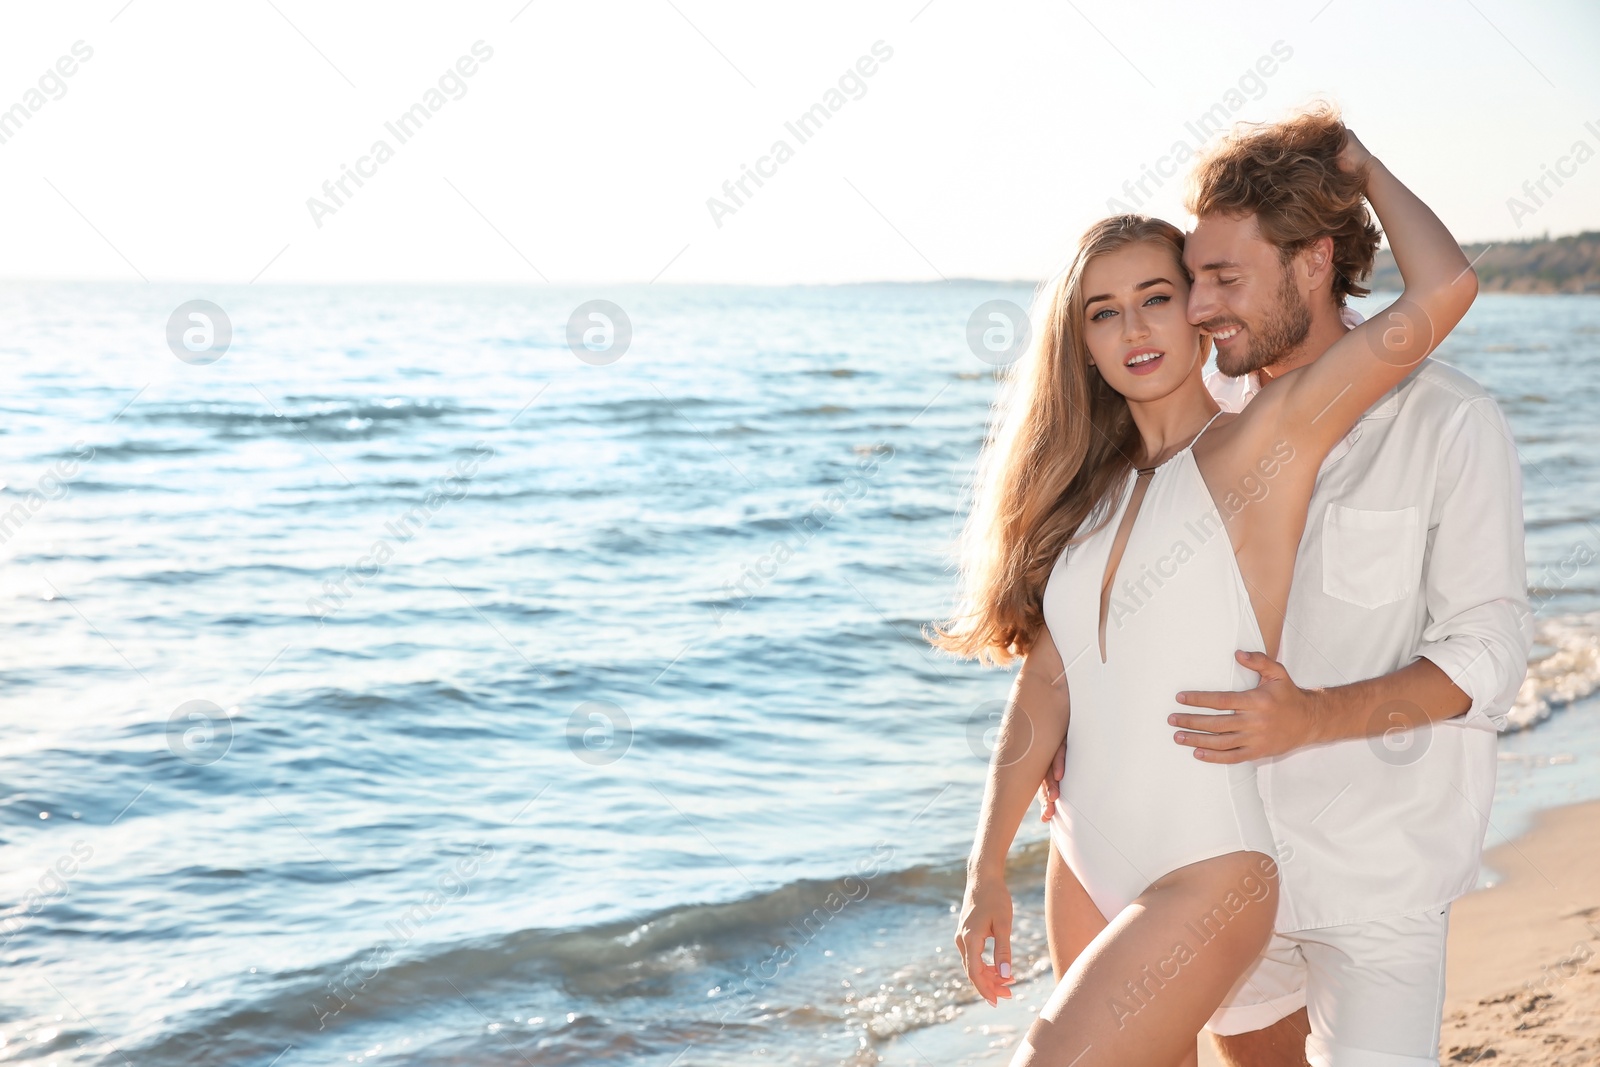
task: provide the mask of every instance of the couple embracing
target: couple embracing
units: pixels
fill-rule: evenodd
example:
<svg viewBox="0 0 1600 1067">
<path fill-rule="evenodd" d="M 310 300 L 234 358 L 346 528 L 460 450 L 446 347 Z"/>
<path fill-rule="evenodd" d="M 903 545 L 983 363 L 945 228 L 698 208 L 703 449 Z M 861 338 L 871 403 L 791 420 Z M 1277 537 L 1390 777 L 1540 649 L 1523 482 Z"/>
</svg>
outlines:
<svg viewBox="0 0 1600 1067">
<path fill-rule="evenodd" d="M 1427 357 L 1464 316 L 1478 292 L 1475 272 L 1442 222 L 1323 105 L 1278 123 L 1240 128 L 1198 163 L 1188 192 L 1193 232 L 1141 215 L 1100 220 L 1035 302 L 1033 347 L 1007 378 L 982 456 L 962 553 L 962 610 L 936 633 L 939 647 L 995 665 L 1021 658 L 992 757 L 956 937 L 968 976 L 987 1002 L 1010 996 L 1012 907 L 1004 859 L 1041 781 L 1052 839 L 1045 904 L 1054 986 L 1012 1064 L 1177 1067 L 1195 1062 L 1197 1033 L 1209 1030 L 1223 1061 L 1248 1067 L 1401 1067 L 1437 1063 L 1449 904 L 1474 886 L 1494 785 L 1497 728 L 1523 680 L 1530 643 L 1518 457 L 1501 411 L 1472 379 Z M 1368 204 L 1386 233 L 1404 284 L 1400 298 L 1366 322 L 1345 305 L 1371 270 L 1379 238 Z"/>
</svg>

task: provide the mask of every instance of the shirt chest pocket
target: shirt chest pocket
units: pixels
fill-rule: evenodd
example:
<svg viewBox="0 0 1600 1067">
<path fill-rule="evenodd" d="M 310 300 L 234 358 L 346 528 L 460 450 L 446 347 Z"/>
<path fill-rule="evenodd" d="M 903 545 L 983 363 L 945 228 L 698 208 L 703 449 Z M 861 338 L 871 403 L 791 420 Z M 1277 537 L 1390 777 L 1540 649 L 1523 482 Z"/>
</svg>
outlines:
<svg viewBox="0 0 1600 1067">
<path fill-rule="evenodd" d="M 1414 506 L 1388 511 L 1356 509 L 1329 503 L 1323 519 L 1323 591 L 1329 596 L 1365 608 L 1377 608 L 1410 597 L 1418 587 L 1421 567 L 1421 549 L 1418 512 Z"/>
</svg>

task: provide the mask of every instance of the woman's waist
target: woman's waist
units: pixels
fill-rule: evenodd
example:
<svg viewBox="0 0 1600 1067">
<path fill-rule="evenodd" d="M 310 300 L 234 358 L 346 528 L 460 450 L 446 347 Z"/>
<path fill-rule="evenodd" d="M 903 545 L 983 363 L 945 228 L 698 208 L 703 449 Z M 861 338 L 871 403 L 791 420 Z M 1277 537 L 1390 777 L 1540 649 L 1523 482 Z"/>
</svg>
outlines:
<svg viewBox="0 0 1600 1067">
<path fill-rule="evenodd" d="M 1231 808 L 1241 800 L 1253 807 L 1261 807 L 1255 762 L 1224 764 L 1195 759 L 1193 750 L 1173 740 L 1174 730 L 1163 723 L 1156 729 L 1126 729 L 1116 732 L 1077 729 L 1076 720 L 1068 732 L 1065 764 L 1061 784 L 1062 794 L 1077 803 L 1086 800 L 1097 810 L 1118 810 L 1147 813 L 1166 809 L 1176 801 L 1201 805 L 1217 804 Z"/>
</svg>

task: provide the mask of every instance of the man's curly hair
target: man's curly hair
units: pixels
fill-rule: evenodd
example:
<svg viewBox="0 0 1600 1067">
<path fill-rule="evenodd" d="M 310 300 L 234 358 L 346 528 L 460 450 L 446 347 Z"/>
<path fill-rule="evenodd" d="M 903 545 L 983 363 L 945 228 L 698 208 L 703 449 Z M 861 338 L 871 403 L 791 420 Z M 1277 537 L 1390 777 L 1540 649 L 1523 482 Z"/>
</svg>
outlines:
<svg viewBox="0 0 1600 1067">
<path fill-rule="evenodd" d="M 1363 198 L 1364 177 L 1341 170 L 1337 162 L 1346 131 L 1336 107 L 1320 103 L 1277 123 L 1240 124 L 1214 148 L 1205 154 L 1191 173 L 1185 203 L 1194 217 L 1256 215 L 1262 236 L 1277 247 L 1283 264 L 1316 239 L 1326 235 L 1332 238 L 1335 276 L 1332 289 L 1337 305 L 1343 307 L 1348 296 L 1365 296 L 1371 291 L 1359 283 L 1372 271 L 1380 236 Z"/>
</svg>

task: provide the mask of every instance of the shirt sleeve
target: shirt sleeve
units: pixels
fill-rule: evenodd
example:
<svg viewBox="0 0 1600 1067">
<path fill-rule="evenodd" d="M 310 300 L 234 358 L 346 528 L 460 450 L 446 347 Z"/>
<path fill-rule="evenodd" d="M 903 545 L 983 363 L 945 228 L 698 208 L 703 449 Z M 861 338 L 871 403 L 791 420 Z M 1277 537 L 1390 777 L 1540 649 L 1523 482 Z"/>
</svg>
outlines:
<svg viewBox="0 0 1600 1067">
<path fill-rule="evenodd" d="M 1503 727 L 1524 679 L 1533 638 L 1533 622 L 1527 589 L 1520 463 L 1510 429 L 1498 405 L 1489 396 L 1473 396 L 1461 403 L 1443 437 L 1435 487 L 1431 554 L 1423 581 L 1428 620 L 1417 655 L 1432 661 L 1471 699 L 1471 707 L 1463 714 L 1442 721 L 1495 732 Z"/>
</svg>

